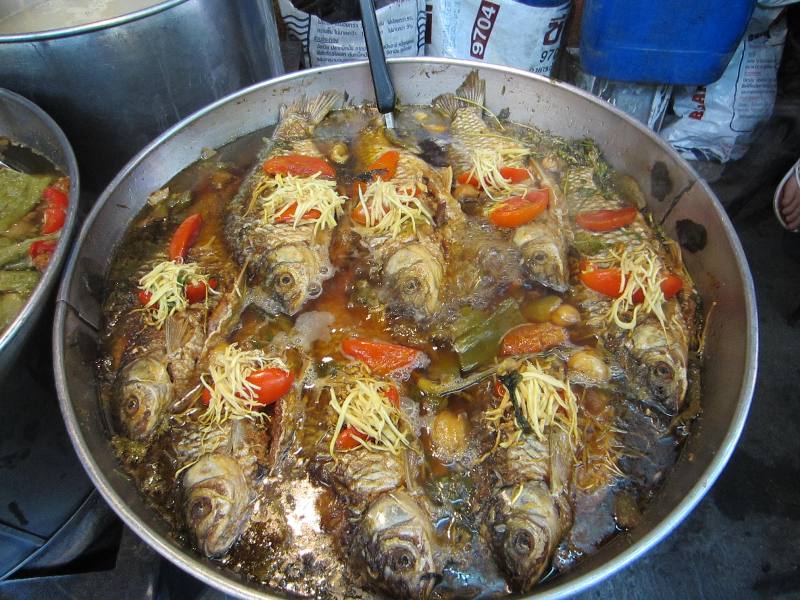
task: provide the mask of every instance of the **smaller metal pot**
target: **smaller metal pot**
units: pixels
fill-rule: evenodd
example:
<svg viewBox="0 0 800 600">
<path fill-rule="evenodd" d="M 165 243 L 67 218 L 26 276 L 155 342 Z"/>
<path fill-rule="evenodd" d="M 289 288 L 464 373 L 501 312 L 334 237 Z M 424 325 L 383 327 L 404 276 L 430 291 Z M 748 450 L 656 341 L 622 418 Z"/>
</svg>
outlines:
<svg viewBox="0 0 800 600">
<path fill-rule="evenodd" d="M 99 191 L 136 152 L 165 129 L 197 109 L 236 90 L 283 72 L 274 16 L 270 0 L 166 0 L 128 14 L 56 30 L 0 34 L 0 83 L 38 103 L 61 124 L 75 148 L 88 190 Z M 38 0 L 18 0 L 0 4 L 0 21 L 23 8 L 42 2 Z M 74 7 L 87 6 L 87 0 L 75 0 Z"/>
<path fill-rule="evenodd" d="M 69 204 L 67 217 L 61 231 L 59 243 L 41 279 L 21 311 L 10 325 L 0 335 L 0 380 L 4 379 L 6 372 L 24 346 L 51 295 L 52 288 L 59 276 L 63 262 L 70 249 L 71 238 L 76 226 L 79 192 L 79 176 L 75 156 L 65 135 L 52 118 L 30 101 L 10 91 L 0 88 L 0 137 L 5 137 L 30 148 L 49 160 L 53 165 L 70 178 Z"/>
</svg>

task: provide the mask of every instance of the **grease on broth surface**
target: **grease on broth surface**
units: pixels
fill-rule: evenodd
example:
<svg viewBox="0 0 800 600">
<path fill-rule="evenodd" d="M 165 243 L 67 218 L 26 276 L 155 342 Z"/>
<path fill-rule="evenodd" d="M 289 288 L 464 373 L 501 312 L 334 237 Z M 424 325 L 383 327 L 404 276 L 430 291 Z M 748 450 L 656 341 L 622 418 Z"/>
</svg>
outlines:
<svg viewBox="0 0 800 600">
<path fill-rule="evenodd" d="M 240 139 L 186 169 L 154 194 L 123 240 L 109 274 L 101 374 L 104 401 L 116 430 L 114 444 L 125 470 L 186 544 L 273 588 L 314 597 L 495 597 L 534 588 L 537 583 L 567 570 L 618 532 L 633 527 L 677 456 L 687 429 L 672 427 L 698 384 L 693 351 L 699 326 L 697 300 L 678 254 L 643 212 L 629 209 L 593 143 L 570 143 L 531 128 L 497 122 L 475 108 L 477 83 L 469 79 L 458 93 L 431 106 L 401 106 L 396 133 L 383 130 L 373 108 L 335 109 L 327 96 L 287 111 L 280 126 Z M 322 210 L 302 196 L 310 181 L 321 181 L 341 199 L 333 229 L 324 229 Z M 177 299 L 141 283 L 157 264 L 176 264 Z M 159 329 L 144 320 L 161 301 L 172 312 Z M 277 208 L 268 202 L 289 181 L 298 192 Z M 627 246 L 647 258 L 641 267 L 621 255 Z M 396 218 L 400 228 L 380 228 L 377 221 Z"/>
</svg>

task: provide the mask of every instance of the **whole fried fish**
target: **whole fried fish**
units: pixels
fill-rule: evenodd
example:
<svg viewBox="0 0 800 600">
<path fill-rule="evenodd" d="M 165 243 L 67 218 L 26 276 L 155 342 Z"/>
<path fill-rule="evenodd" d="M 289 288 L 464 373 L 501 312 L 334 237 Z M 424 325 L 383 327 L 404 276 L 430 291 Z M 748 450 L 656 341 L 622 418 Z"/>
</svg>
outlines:
<svg viewBox="0 0 800 600">
<path fill-rule="evenodd" d="M 117 429 L 124 436 L 136 441 L 145 441 L 151 438 L 167 413 L 184 411 L 193 390 L 197 387 L 197 372 L 203 368 L 209 349 L 226 335 L 238 318 L 240 299 L 235 284 L 231 290 L 210 297 L 206 304 L 194 304 L 169 316 L 161 329 L 144 324 L 141 311 L 132 313 L 127 320 L 126 328 L 137 329 L 124 351 L 111 388 L 110 405 Z"/>
<path fill-rule="evenodd" d="M 419 457 L 409 449 L 402 449 L 395 453 L 360 447 L 347 451 L 337 451 L 332 458 L 326 445 L 325 451 L 320 447 L 312 468 L 315 477 L 333 490 L 347 518 L 342 531 L 337 533 L 353 567 L 364 573 L 373 584 L 398 597 L 411 598 L 428 598 L 439 576 L 442 567 L 435 558 L 436 550 L 431 514 L 415 483 Z M 347 385 L 345 379 L 332 383 L 340 390 Z"/>
<path fill-rule="evenodd" d="M 454 94 L 443 94 L 434 100 L 433 106 L 451 119 L 448 155 L 460 181 L 482 188 L 484 199 L 484 212 L 488 215 L 513 198 L 516 203 L 528 197 L 528 193 L 541 188 L 548 190 L 549 197 L 546 208 L 537 216 L 528 222 L 514 226 L 508 236 L 521 253 L 526 279 L 561 292 L 568 288 L 567 251 L 569 238 L 564 219 L 564 207 L 554 185 L 531 155 L 531 150 L 518 132 L 497 122 L 495 127 L 485 121 L 485 83 L 473 70 Z"/>
<path fill-rule="evenodd" d="M 372 174 L 379 179 L 357 187 L 351 210 L 352 226 L 368 256 L 370 279 L 376 281 L 384 302 L 390 310 L 421 320 L 428 319 L 438 311 L 443 301 L 442 287 L 445 270 L 444 252 L 441 237 L 437 232 L 436 214 L 440 203 L 452 210 L 455 205 L 450 194 L 450 170 L 434 168 L 409 149 L 393 144 L 387 136 L 385 128 L 379 120 L 375 120 L 358 134 L 353 146 L 357 172 L 369 172 L 372 165 L 387 153 L 397 153 L 395 172 L 390 174 L 382 170 Z"/>
<path fill-rule="evenodd" d="M 224 231 L 227 243 L 238 263 L 248 269 L 248 302 L 256 303 L 271 312 L 297 313 L 307 301 L 321 295 L 323 282 L 333 276 L 334 270 L 328 258 L 332 232 L 344 201 L 335 191 L 335 177 L 312 140 L 315 129 L 340 99 L 339 93 L 329 91 L 311 99 L 302 98 L 281 109 L 280 119 L 271 138 L 260 153 L 257 162 L 228 206 Z M 264 162 L 284 156 L 291 165 L 283 165 L 268 174 L 264 170 Z M 321 165 L 321 171 L 315 172 L 314 164 Z M 305 214 L 294 214 L 302 209 Z"/>
<path fill-rule="evenodd" d="M 572 263 L 572 294 L 587 324 L 606 348 L 613 353 L 624 370 L 633 392 L 641 401 L 649 403 L 669 414 L 675 414 L 683 403 L 687 388 L 687 363 L 690 339 L 688 320 L 692 318 L 692 283 L 682 264 L 679 250 L 666 247 L 638 211 L 628 224 L 605 231 L 591 231 L 581 226 L 577 220 L 602 211 L 634 211 L 631 207 L 610 190 L 601 190 L 595 179 L 596 168 L 589 166 L 571 168 L 565 176 L 564 185 L 575 241 L 576 254 Z M 582 270 L 607 270 L 619 269 L 638 260 L 642 268 L 622 274 L 623 280 L 632 277 L 645 280 L 647 271 L 655 289 L 658 281 L 661 289 L 667 277 L 679 276 L 683 290 L 679 295 L 668 298 L 661 292 L 651 303 L 647 298 L 633 306 L 615 307 L 615 298 L 590 288 L 583 281 Z"/>
</svg>

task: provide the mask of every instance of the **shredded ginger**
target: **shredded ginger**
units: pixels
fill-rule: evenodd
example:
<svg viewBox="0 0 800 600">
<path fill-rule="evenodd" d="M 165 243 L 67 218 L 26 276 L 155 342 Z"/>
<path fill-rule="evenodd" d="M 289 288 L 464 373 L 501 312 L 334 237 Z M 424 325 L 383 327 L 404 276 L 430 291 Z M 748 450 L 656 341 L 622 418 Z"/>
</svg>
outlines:
<svg viewBox="0 0 800 600">
<path fill-rule="evenodd" d="M 196 284 L 204 282 L 208 293 L 217 293 L 209 286 L 208 277 L 201 273 L 199 265 L 195 263 L 180 263 L 172 261 L 164 261 L 157 264 L 139 280 L 139 289 L 151 295 L 148 301 L 143 307 L 146 313 L 145 321 L 147 325 L 161 328 L 169 317 L 178 312 L 185 310 L 189 303 L 185 293 L 185 286 L 190 283 Z"/>
<path fill-rule="evenodd" d="M 642 246 L 628 246 L 619 254 L 612 250 L 613 257 L 619 261 L 621 276 L 621 295 L 613 301 L 607 317 L 623 330 L 631 330 L 635 328 L 640 314 L 654 314 L 664 328 L 666 325 L 666 318 L 663 307 L 666 299 L 661 288 L 661 284 L 665 278 L 662 274 L 661 262 L 655 253 Z M 642 302 L 638 304 L 634 302 L 634 295 L 637 290 L 641 290 L 644 298 Z M 622 316 L 632 311 L 629 320 L 625 320 Z"/>
<path fill-rule="evenodd" d="M 340 403 L 333 386 L 329 388 L 330 396 L 329 405 L 338 415 L 329 450 L 333 457 L 336 442 L 343 428 L 348 426 L 356 429 L 368 439 L 355 438 L 361 446 L 376 451 L 386 451 L 396 455 L 403 446 L 411 448 L 409 440 L 399 427 L 404 418 L 400 410 L 391 403 L 386 394 L 393 384 L 365 376 L 359 376 L 349 381 L 343 392 L 344 398 Z"/>
<path fill-rule="evenodd" d="M 251 199 L 251 208 L 260 201 L 263 210 L 262 219 L 265 224 L 275 224 L 296 203 L 292 224 L 296 228 L 299 224 L 313 223 L 315 235 L 319 230 L 332 229 L 336 226 L 338 216 L 341 214 L 345 199 L 336 192 L 336 181 L 322 178 L 319 173 L 308 177 L 285 175 L 266 176 L 254 186 Z M 308 211 L 318 210 L 319 216 L 304 218 Z"/>
<path fill-rule="evenodd" d="M 495 200 L 494 194 L 501 194 L 505 196 L 524 191 L 527 187 L 514 184 L 502 175 L 500 170 L 504 165 L 506 161 L 520 158 L 529 154 L 528 150 L 520 148 L 488 148 L 477 148 L 471 153 L 470 161 L 473 166 L 469 173 L 469 177 L 477 179 L 481 184 L 485 192 L 491 199 Z"/>
<path fill-rule="evenodd" d="M 366 218 L 365 226 L 370 233 L 378 235 L 389 234 L 393 237 L 397 237 L 408 224 L 416 234 L 417 223 L 433 224 L 433 216 L 430 211 L 419 198 L 405 190 L 399 190 L 395 184 L 378 179 L 367 186 L 366 191 L 359 187 L 359 202 Z"/>
<path fill-rule="evenodd" d="M 523 433 L 526 423 L 521 423 L 513 416 L 511 431 L 504 441 L 500 441 L 502 426 L 507 421 L 506 414 L 514 414 L 514 405 L 518 405 L 520 414 L 530 427 L 533 433 L 540 441 L 544 441 L 547 428 L 556 425 L 569 435 L 570 443 L 574 447 L 579 438 L 577 419 L 577 400 L 567 380 L 546 373 L 546 367 L 537 362 L 533 363 L 526 362 L 518 371 L 520 377 L 515 387 L 513 401 L 507 388 L 502 385 L 502 396 L 497 407 L 486 411 L 486 419 L 494 423 L 497 429 L 496 447 L 508 448 L 519 441 Z"/>
<path fill-rule="evenodd" d="M 264 406 L 256 399 L 258 386 L 248 381 L 248 377 L 256 371 L 269 367 L 290 370 L 280 358 L 268 357 L 260 350 L 242 350 L 234 343 L 213 353 L 210 359 L 209 373 L 201 376 L 201 384 L 210 394 L 208 406 L 198 419 L 206 427 L 222 426 L 228 419 L 239 419 L 262 420 L 266 418 L 266 414 L 260 411 Z"/>
</svg>

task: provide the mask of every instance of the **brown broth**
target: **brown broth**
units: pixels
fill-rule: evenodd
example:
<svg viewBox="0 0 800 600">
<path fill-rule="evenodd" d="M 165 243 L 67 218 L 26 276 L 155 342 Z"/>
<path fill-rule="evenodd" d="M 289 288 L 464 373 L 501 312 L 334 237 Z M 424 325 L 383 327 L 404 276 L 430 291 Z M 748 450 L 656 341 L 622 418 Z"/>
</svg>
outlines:
<svg viewBox="0 0 800 600">
<path fill-rule="evenodd" d="M 335 238 L 331 253 L 337 274 L 325 283 L 322 296 L 306 305 L 301 312 L 322 311 L 333 316 L 330 340 L 315 342 L 310 356 L 319 369 L 344 361 L 339 348 L 344 337 L 353 336 L 411 344 L 427 353 L 432 363 L 401 384 L 401 394 L 418 405 L 419 418 L 425 425 L 420 441 L 425 456 L 418 483 L 437 500 L 440 511 L 436 525 L 437 538 L 459 559 L 446 568 L 435 594 L 440 597 L 477 598 L 502 596 L 510 592 L 503 576 L 477 540 L 481 532 L 473 504 L 480 504 L 475 467 L 434 457 L 429 430 L 432 419 L 441 409 L 466 414 L 473 432 L 492 399 L 492 382 L 486 381 L 447 398 L 424 396 L 415 385 L 419 376 L 436 380 L 458 371 L 458 357 L 449 346 L 423 336 L 405 321 L 353 303 L 351 293 L 358 278 L 352 249 L 343 240 Z M 593 392 L 581 395 L 587 443 L 578 457 L 605 452 L 610 434 L 624 447 L 617 465 L 624 475 L 609 477 L 597 490 L 576 492 L 574 525 L 558 549 L 548 578 L 568 570 L 619 531 L 631 526 L 678 455 L 682 438 L 658 425 L 660 418 L 616 394 L 600 398 Z M 178 174 L 167 185 L 171 194 L 190 193 L 190 202 L 166 213 L 148 206 L 124 238 L 110 272 L 105 313 L 108 319 L 102 346 L 107 357 L 100 366 L 106 400 L 125 347 L 139 326 L 134 289 L 143 264 L 162 254 L 172 232 L 188 213 L 201 213 L 205 224 L 197 244 L 209 246 L 222 264 L 231 263 L 222 228 L 223 210 L 249 169 L 267 132 L 263 130 L 229 144 Z M 326 534 L 338 530 L 348 515 L 331 490 L 313 483 L 307 476 L 285 481 L 267 491 L 261 503 L 278 502 L 294 488 L 293 506 L 285 510 L 296 520 L 294 533 L 303 535 L 307 545 L 291 552 L 281 546 L 282 534 L 268 523 L 252 523 L 222 563 L 261 582 L 292 592 L 322 597 L 342 595 L 371 596 L 357 590 L 363 581 L 343 564 L 336 541 Z M 175 463 L 170 455 L 168 430 L 148 446 L 118 443 L 122 463 L 150 501 L 174 526 L 176 538 L 189 543 L 179 516 L 180 485 L 174 476 Z M 240 324 L 227 341 L 267 345 L 276 334 L 291 330 L 293 319 L 283 316 L 273 317 L 252 306 L 243 313 Z M 326 396 L 309 394 L 306 401 L 307 423 L 302 435 L 303 454 L 311 461 L 332 423 Z M 336 111 L 318 130 L 322 149 L 338 141 L 351 139 L 363 123 Z M 400 123 L 408 124 L 418 142 L 441 137 L 441 133 L 416 126 L 413 114 L 426 108 L 410 107 L 401 112 Z M 507 293 L 523 306 L 544 294 L 544 289 L 516 286 Z M 594 344 L 579 327 L 571 332 L 574 343 Z M 352 175 L 352 159 L 338 171 L 344 179 Z M 229 284 L 237 273 L 219 273 Z M 296 503 L 307 513 L 301 518 Z"/>
</svg>

